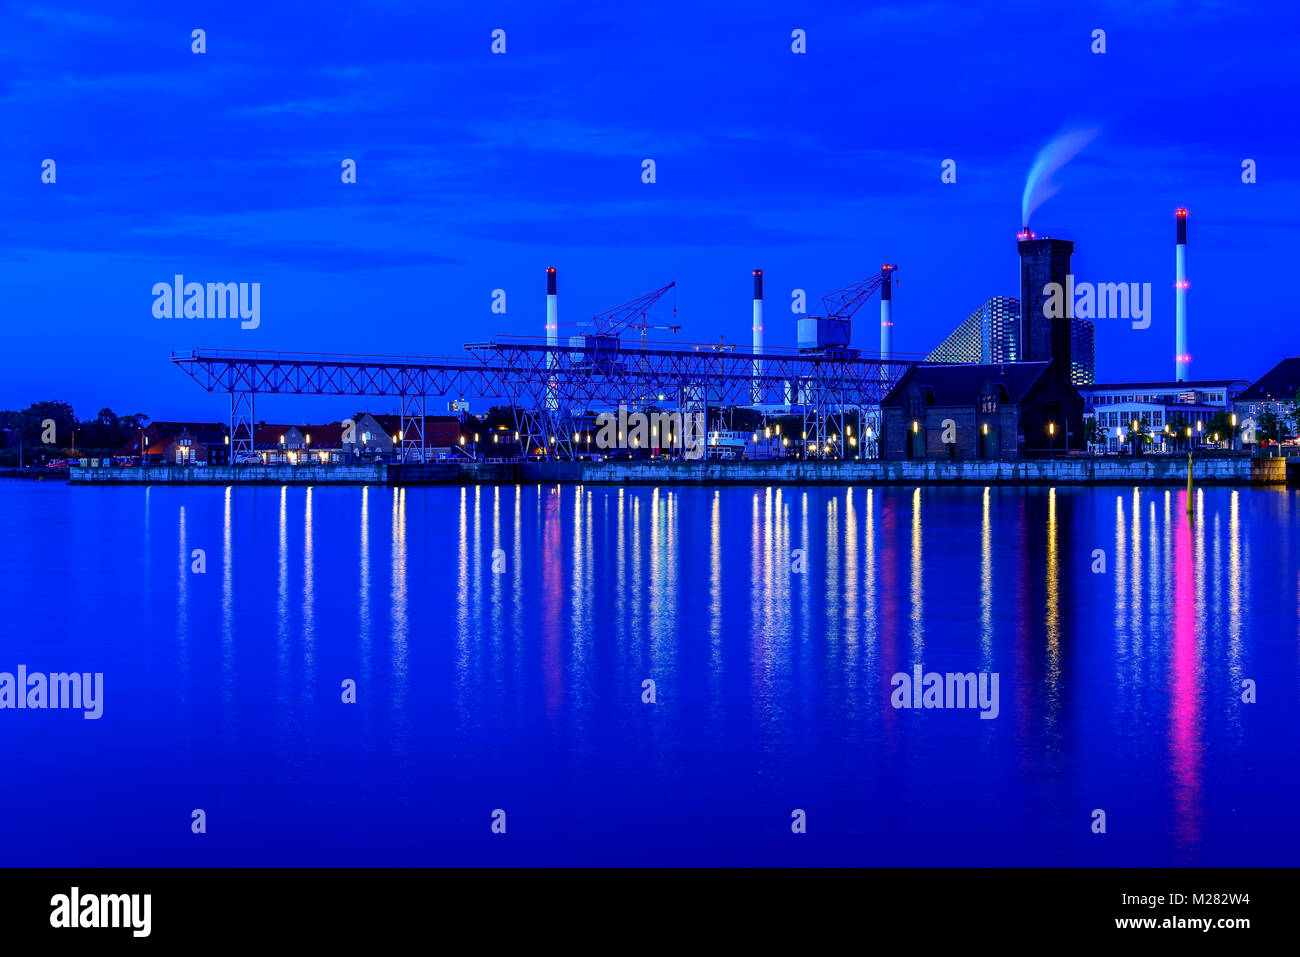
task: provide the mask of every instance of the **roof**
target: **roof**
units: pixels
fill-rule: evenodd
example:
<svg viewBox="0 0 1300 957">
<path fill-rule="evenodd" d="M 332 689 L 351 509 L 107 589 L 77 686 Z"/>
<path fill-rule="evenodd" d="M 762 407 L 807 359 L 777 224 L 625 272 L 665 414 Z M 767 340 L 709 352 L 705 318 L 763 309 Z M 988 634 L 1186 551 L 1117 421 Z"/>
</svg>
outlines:
<svg viewBox="0 0 1300 957">
<path fill-rule="evenodd" d="M 1239 401 L 1264 401 L 1289 400 L 1295 398 L 1300 390 L 1300 357 L 1292 357 L 1284 359 L 1257 381 L 1235 398 Z"/>
<path fill-rule="evenodd" d="M 368 415 L 390 434 L 395 434 L 402 429 L 404 417 L 396 414 L 383 414 L 368 412 L 362 412 L 354 416 L 354 421 L 359 419 L 363 416 Z M 447 424 L 460 425 L 460 416 L 452 414 L 426 414 L 423 418 L 424 425 Z"/>
<path fill-rule="evenodd" d="M 1229 379 L 1227 380 L 1198 380 L 1180 381 L 1094 383 L 1079 387 L 1081 392 L 1096 391 L 1105 391 L 1121 389 L 1183 391 L 1190 389 L 1219 388 L 1240 384 L 1249 384 L 1247 379 Z"/>
<path fill-rule="evenodd" d="M 1009 402 L 1018 403 L 1040 379 L 1049 367 L 1048 361 L 992 364 L 918 364 L 900 380 L 883 400 L 882 405 L 893 404 L 900 400 L 902 394 L 913 385 L 920 385 L 929 389 L 933 396 L 932 405 L 943 406 L 973 405 L 986 383 L 990 382 L 1002 385 L 1006 390 Z"/>
<path fill-rule="evenodd" d="M 259 446 L 279 446 L 281 436 L 285 436 L 295 426 L 287 425 L 275 425 L 259 424 L 254 429 L 254 445 Z"/>
<path fill-rule="evenodd" d="M 161 454 L 164 448 L 184 433 L 189 433 L 200 445 L 220 445 L 225 443 L 226 427 L 223 423 L 167 421 L 154 421 L 145 426 L 144 431 L 146 450 L 147 454 Z M 131 438 L 119 449 L 119 454 L 134 454 L 139 452 L 140 440 L 140 429 L 132 430 Z"/>
</svg>

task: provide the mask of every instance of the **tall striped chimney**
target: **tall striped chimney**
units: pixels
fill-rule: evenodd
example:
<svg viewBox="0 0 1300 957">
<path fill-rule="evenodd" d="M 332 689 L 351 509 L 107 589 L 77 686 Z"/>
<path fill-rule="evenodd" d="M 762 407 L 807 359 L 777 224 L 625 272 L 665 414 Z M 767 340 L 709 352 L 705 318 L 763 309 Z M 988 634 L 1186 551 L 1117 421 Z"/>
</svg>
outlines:
<svg viewBox="0 0 1300 957">
<path fill-rule="evenodd" d="M 753 354 L 757 357 L 763 355 L 763 282 L 761 269 L 754 269 L 753 274 L 753 308 L 752 338 Z M 755 358 L 752 363 L 753 384 L 752 395 L 754 405 L 763 402 L 763 392 L 761 381 L 763 366 L 761 359 Z"/>
<path fill-rule="evenodd" d="M 1176 220 L 1176 355 L 1176 382 L 1188 381 L 1189 377 L 1191 358 L 1188 345 L 1187 306 L 1186 300 L 1188 285 L 1186 266 L 1187 222 L 1187 209 L 1181 207 L 1175 210 Z"/>
<path fill-rule="evenodd" d="M 893 327 L 892 312 L 892 271 L 897 267 L 885 263 L 881 268 L 882 284 L 880 289 L 881 299 L 881 306 L 880 351 L 882 360 L 889 360 L 892 356 L 892 331 Z"/>
<path fill-rule="evenodd" d="M 546 334 L 547 354 L 547 369 L 554 369 L 557 364 L 557 354 L 553 351 L 558 345 L 558 313 L 557 276 L 555 267 L 547 267 Z M 548 411 L 556 411 L 558 407 L 557 395 L 554 383 L 548 385 L 546 396 L 546 407 Z"/>
</svg>

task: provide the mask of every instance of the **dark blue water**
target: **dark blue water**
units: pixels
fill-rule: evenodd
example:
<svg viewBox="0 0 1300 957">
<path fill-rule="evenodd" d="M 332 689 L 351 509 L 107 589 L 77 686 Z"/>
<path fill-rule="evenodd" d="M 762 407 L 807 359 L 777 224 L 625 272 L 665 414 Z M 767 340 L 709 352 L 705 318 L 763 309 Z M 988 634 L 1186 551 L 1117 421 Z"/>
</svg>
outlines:
<svg viewBox="0 0 1300 957">
<path fill-rule="evenodd" d="M 91 488 L 0 482 L 1 670 L 104 672 L 104 716 L 95 722 L 71 711 L 0 710 L 0 754 L 4 777 L 0 864 L 98 865 L 556 863 L 1086 864 L 1293 864 L 1300 846 L 1296 739 L 1300 714 L 1300 501 L 1292 491 L 1198 490 L 1199 518 L 1189 525 L 1182 490 L 882 488 Z M 920 661 L 927 671 L 998 672 L 1001 712 L 990 721 L 971 710 L 895 710 L 889 678 Z M 194 808 L 206 811 L 207 834 L 190 833 Z M 1240 701 L 1243 679 L 1257 682 L 1258 703 Z M 357 682 L 357 704 L 340 701 L 345 678 Z M 806 812 L 807 834 L 791 833 L 793 810 Z M 493 810 L 506 811 L 506 834 L 491 833 Z M 1093 810 L 1106 811 L 1106 834 L 1092 833 Z M 206 574 L 191 571 L 194 549 L 206 552 Z M 655 681 L 656 703 L 642 703 L 643 680 Z M 803 549 L 804 572 L 792 572 L 792 550 Z"/>
</svg>

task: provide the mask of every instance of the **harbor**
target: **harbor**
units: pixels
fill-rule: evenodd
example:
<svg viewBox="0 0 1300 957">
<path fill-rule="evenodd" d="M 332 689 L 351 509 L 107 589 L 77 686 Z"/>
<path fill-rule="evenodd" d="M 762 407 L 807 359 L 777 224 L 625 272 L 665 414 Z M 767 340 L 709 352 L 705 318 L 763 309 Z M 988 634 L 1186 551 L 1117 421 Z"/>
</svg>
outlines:
<svg viewBox="0 0 1300 957">
<path fill-rule="evenodd" d="M 542 483 L 585 485 L 1072 485 L 1182 486 L 1188 479 L 1187 461 L 1180 456 L 1150 456 L 1133 459 L 1081 456 L 1064 459 L 987 461 L 971 460 L 823 461 L 813 460 L 668 462 L 660 461 L 585 462 L 546 461 L 413 463 L 378 462 L 352 465 L 143 466 L 73 467 L 67 472 L 72 485 L 488 485 Z M 1192 463 L 1193 484 L 1239 486 L 1287 486 L 1289 459 L 1236 456 L 1201 457 Z"/>
</svg>

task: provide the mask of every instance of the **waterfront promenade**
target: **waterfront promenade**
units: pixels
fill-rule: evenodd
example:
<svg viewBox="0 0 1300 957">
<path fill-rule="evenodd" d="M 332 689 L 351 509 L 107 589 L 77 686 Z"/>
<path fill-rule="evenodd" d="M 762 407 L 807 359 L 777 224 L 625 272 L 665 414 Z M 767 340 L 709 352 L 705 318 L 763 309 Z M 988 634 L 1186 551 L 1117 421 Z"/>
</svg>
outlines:
<svg viewBox="0 0 1300 957">
<path fill-rule="evenodd" d="M 878 461 L 862 462 L 784 461 L 698 462 L 457 462 L 422 464 L 216 466 L 78 467 L 70 470 L 70 483 L 76 485 L 143 484 L 194 485 L 368 485 L 508 484 L 537 482 L 594 485 L 920 485 L 1185 485 L 1188 466 L 1183 456 L 1149 456 L 1136 459 L 1082 456 L 1055 460 Z M 1199 485 L 1285 485 L 1287 460 L 1239 456 L 1198 457 L 1193 466 L 1193 481 Z"/>
</svg>

